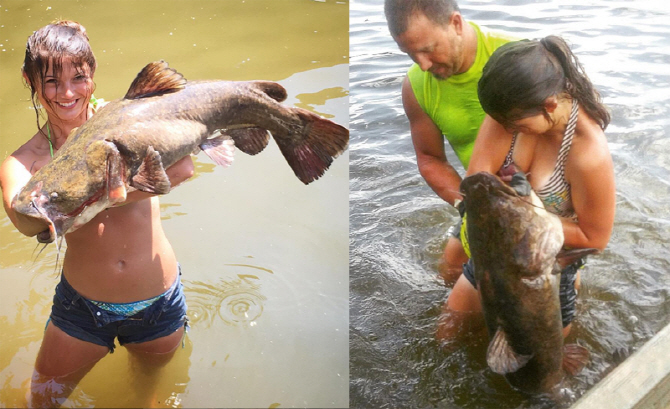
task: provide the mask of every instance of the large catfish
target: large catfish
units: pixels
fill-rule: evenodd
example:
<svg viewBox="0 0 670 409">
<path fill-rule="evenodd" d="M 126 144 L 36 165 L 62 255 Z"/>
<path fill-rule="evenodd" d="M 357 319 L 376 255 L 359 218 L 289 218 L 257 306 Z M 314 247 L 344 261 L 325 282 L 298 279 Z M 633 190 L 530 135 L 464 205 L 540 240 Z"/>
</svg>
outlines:
<svg viewBox="0 0 670 409">
<path fill-rule="evenodd" d="M 465 178 L 461 184 L 467 217 L 467 228 L 468 241 L 488 332 L 491 339 L 487 352 L 487 363 L 494 372 L 504 375 L 510 385 L 524 392 L 553 394 L 561 382 L 565 371 L 576 374 L 587 361 L 589 351 L 578 345 L 563 345 L 562 326 L 559 297 L 560 265 L 572 262 L 577 258 L 596 251 L 591 249 L 562 252 L 564 237 L 560 219 L 546 210 L 533 191 L 530 196 L 519 196 L 516 191 L 491 174 L 483 172 Z"/>
<path fill-rule="evenodd" d="M 71 133 L 52 161 L 37 171 L 13 202 L 15 212 L 45 221 L 51 227 L 37 236 L 40 242 L 52 242 L 56 237 L 75 230 L 93 218 L 96 214 L 115 203 L 124 201 L 128 191 L 136 190 L 165 195 L 171 188 L 165 169 L 185 156 L 203 151 L 215 162 L 225 166 L 230 164 L 235 146 L 244 152 L 253 155 L 261 151 L 269 142 L 269 131 L 297 177 L 306 184 L 320 177 L 336 157 L 346 149 L 350 137 L 347 129 L 306 110 L 280 104 L 287 96 L 285 89 L 275 82 L 186 81 L 183 76 L 161 61 L 148 64 L 137 76 L 124 98 L 110 102 L 89 120 Z"/>
</svg>

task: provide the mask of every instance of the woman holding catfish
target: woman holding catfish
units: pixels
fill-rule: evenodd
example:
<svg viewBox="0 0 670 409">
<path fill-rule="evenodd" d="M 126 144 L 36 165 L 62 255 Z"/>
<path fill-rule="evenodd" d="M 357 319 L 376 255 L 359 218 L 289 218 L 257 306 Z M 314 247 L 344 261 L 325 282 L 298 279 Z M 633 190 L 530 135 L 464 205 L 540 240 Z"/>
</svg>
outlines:
<svg viewBox="0 0 670 409">
<path fill-rule="evenodd" d="M 180 343 L 186 326 L 186 307 L 175 254 L 162 229 L 158 197 L 136 191 L 129 194 L 126 201 L 102 212 L 81 228 L 64 236 L 67 243 L 60 282 L 57 286 L 51 313 L 37 358 L 31 386 L 33 405 L 50 405 L 62 403 L 77 383 L 96 362 L 114 349 L 115 338 L 131 352 L 156 356 L 170 357 Z M 96 62 L 84 27 L 73 21 L 57 21 L 38 30 L 28 39 L 22 73 L 30 89 L 38 120 L 38 132 L 5 160 L 0 169 L 0 185 L 5 209 L 11 221 L 20 232 L 29 236 L 40 235 L 48 226 L 22 216 L 12 210 L 12 200 L 35 172 L 51 160 L 65 142 L 71 130 L 81 125 L 99 109 L 101 104 L 93 96 Z M 166 170 L 173 187 L 193 176 L 193 164 L 188 156 Z M 40 127 L 38 102 L 47 114 L 46 123 Z"/>
<path fill-rule="evenodd" d="M 528 178 L 522 181 L 536 191 L 548 210 L 561 218 L 566 248 L 603 250 L 608 243 L 612 230 L 615 211 L 615 189 L 612 160 L 604 133 L 611 117 L 577 59 L 563 39 L 556 36 L 550 36 L 537 41 L 525 40 L 506 44 L 495 52 L 485 67 L 478 88 L 480 102 L 487 115 L 476 140 L 468 175 L 483 171 L 500 175 L 509 180 L 511 175 L 520 172 Z M 446 319 L 440 329 L 440 336 L 448 338 L 459 325 L 454 324 L 482 311 L 470 262 L 466 264 L 445 305 Z M 564 334 L 568 334 L 575 312 L 576 292 L 579 286 L 579 269 L 585 261 L 581 259 L 562 269 L 560 295 Z"/>
</svg>

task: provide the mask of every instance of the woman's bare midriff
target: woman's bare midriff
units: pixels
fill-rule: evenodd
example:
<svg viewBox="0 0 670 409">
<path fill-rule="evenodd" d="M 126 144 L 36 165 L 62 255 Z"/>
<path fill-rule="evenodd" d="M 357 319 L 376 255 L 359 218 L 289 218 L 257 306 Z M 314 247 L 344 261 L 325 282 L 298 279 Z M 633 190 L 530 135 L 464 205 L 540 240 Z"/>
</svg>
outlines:
<svg viewBox="0 0 670 409">
<path fill-rule="evenodd" d="M 66 236 L 67 248 L 63 264 L 63 274 L 72 287 L 85 297 L 92 300 L 117 303 L 124 303 L 144 300 L 162 294 L 174 283 L 177 275 L 177 260 L 161 226 L 159 201 L 157 197 L 147 199 L 103 211 L 85 225 Z"/>
</svg>

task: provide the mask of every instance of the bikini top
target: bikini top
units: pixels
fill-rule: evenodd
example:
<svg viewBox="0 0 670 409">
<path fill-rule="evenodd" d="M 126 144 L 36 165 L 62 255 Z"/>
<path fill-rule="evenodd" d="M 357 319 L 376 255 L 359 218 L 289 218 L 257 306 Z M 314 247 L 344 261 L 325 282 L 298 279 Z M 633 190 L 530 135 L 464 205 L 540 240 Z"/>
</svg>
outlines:
<svg viewBox="0 0 670 409">
<path fill-rule="evenodd" d="M 571 146 L 576 127 L 578 112 L 578 105 L 577 101 L 573 99 L 572 108 L 560 148 L 556 163 L 553 172 L 545 185 L 541 188 L 536 190 L 536 193 L 548 211 L 562 217 L 575 217 L 574 209 L 572 204 L 570 184 L 565 180 L 565 165 Z M 503 168 L 507 167 L 513 164 L 513 154 L 517 133 L 514 133 L 510 149 L 503 164 Z"/>
</svg>

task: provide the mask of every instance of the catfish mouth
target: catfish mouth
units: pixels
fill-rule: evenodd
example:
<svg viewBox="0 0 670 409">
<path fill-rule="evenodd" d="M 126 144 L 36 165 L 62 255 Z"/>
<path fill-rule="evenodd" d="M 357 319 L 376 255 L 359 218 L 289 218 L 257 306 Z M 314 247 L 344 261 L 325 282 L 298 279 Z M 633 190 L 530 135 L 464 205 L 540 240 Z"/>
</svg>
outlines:
<svg viewBox="0 0 670 409">
<path fill-rule="evenodd" d="M 27 223 L 37 224 L 38 223 L 43 226 L 48 226 L 43 230 L 36 233 L 26 233 L 31 236 L 35 236 L 40 243 L 50 243 L 55 240 L 58 233 L 56 225 L 45 213 L 43 209 L 40 209 L 33 199 L 26 204 L 19 206 L 13 207 L 17 218 L 23 219 Z"/>
<path fill-rule="evenodd" d="M 38 218 L 34 215 L 28 215 L 24 213 L 24 215 L 35 218 L 48 223 L 48 228 L 40 232 L 36 236 L 38 242 L 43 243 L 51 243 L 56 239 L 57 235 L 57 231 L 56 227 L 54 223 L 36 204 L 34 198 L 30 203 L 31 208 L 40 216 Z"/>
<path fill-rule="evenodd" d="M 36 235 L 37 241 L 41 243 L 47 243 L 47 244 L 52 242 L 56 239 L 57 233 L 56 235 L 55 229 L 53 224 L 54 223 L 50 224 L 49 228 L 41 232 Z"/>
<path fill-rule="evenodd" d="M 49 201 L 44 194 L 34 194 L 30 199 L 25 201 L 20 205 L 15 207 L 15 212 L 23 217 L 40 221 L 42 224 L 46 224 L 47 228 L 34 235 L 39 243 L 50 243 L 55 241 L 58 237 L 75 230 L 80 226 L 75 226 L 76 221 L 81 214 L 90 206 L 98 202 L 105 192 L 105 189 L 101 189 L 76 208 L 68 213 L 64 214 L 54 206 L 50 205 Z"/>
</svg>

